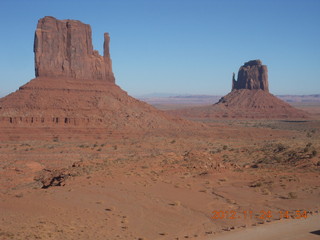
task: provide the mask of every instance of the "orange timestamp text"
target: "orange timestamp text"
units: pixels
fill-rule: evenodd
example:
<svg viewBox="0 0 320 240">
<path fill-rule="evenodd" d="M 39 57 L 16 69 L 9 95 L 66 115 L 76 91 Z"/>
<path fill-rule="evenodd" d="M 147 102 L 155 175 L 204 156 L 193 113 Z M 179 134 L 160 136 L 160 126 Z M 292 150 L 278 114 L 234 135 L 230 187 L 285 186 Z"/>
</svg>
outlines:
<svg viewBox="0 0 320 240">
<path fill-rule="evenodd" d="M 212 215 L 213 214 L 211 218 L 215 220 L 218 219 L 244 219 L 242 220 L 249 219 L 268 220 L 273 218 L 284 219 L 305 219 L 309 216 L 307 216 L 307 211 L 298 210 L 294 211 L 282 211 L 262 210 L 259 212 L 255 212 L 251 210 L 247 210 L 240 212 L 239 212 L 232 210 L 226 210 L 228 211 L 220 210 L 219 210 L 212 211 Z"/>
</svg>

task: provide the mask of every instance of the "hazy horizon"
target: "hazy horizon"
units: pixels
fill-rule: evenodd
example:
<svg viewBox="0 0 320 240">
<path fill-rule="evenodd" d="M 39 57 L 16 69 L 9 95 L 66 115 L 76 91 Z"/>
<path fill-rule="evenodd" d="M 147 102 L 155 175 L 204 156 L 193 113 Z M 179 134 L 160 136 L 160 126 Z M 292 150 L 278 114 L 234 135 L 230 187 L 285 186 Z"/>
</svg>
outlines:
<svg viewBox="0 0 320 240">
<path fill-rule="evenodd" d="M 182 96 L 180 97 L 193 96 L 216 96 L 220 97 L 225 95 L 231 91 L 230 89 L 230 91 L 225 93 L 226 94 L 212 94 L 200 93 L 196 94 L 192 93 L 180 93 L 160 92 L 156 92 L 137 94 L 133 94 L 127 93 L 131 96 L 137 98 L 141 98 L 156 97 L 160 98 L 173 97 L 177 97 Z M 309 96 L 320 95 L 320 93 L 315 93 L 311 94 L 276 94 L 276 96 Z M 0 92 L 0 98 L 4 97 L 14 92 L 19 89 L 17 89 L 11 92 Z"/>
</svg>

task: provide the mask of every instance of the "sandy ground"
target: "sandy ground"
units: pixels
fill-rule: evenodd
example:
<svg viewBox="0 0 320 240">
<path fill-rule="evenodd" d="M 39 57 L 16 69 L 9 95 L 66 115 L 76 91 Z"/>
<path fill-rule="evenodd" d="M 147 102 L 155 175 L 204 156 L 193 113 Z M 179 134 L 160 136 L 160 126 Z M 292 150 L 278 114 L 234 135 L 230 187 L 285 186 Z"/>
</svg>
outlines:
<svg viewBox="0 0 320 240">
<path fill-rule="evenodd" d="M 99 135 L 97 129 L 94 135 L 80 135 L 70 138 L 62 132 L 44 140 L 1 140 L 0 148 L 0 239 L 180 239 L 214 239 L 211 237 L 232 237 L 232 233 L 245 234 L 241 239 L 250 239 L 248 234 L 255 235 L 257 230 L 271 233 L 277 231 L 284 238 L 289 230 L 304 233 L 319 229 L 313 227 L 315 216 L 320 208 L 320 123 L 316 120 L 301 122 L 279 121 L 256 121 L 235 120 L 207 122 L 205 130 L 194 132 L 151 132 L 140 135 L 121 134 L 115 135 Z M 298 218 L 296 211 L 306 212 L 307 220 Z M 299 225 L 303 222 L 308 223 L 309 230 Z M 320 236 L 313 234 L 307 235 L 307 239 Z M 287 212 L 286 216 L 279 212 Z"/>
</svg>

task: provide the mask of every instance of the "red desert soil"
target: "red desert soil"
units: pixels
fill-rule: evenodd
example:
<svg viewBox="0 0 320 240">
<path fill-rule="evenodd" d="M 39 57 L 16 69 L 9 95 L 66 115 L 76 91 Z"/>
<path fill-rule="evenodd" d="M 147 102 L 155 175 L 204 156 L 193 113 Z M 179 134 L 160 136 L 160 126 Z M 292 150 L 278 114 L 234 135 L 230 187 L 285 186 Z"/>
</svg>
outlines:
<svg viewBox="0 0 320 240">
<path fill-rule="evenodd" d="M 142 136 L 127 134 L 114 136 L 94 133 L 85 137 L 75 134 L 70 140 L 66 137 L 52 136 L 52 140 L 1 141 L 0 185 L 1 189 L 0 196 L 0 239 L 185 239 L 205 239 L 213 235 L 261 224 L 281 218 L 279 211 L 289 211 L 289 221 L 298 222 L 305 219 L 296 219 L 296 210 L 307 211 L 307 216 L 319 210 L 320 181 L 319 136 L 320 129 L 318 123 L 254 122 L 237 122 L 230 123 L 215 123 L 204 131 L 187 131 L 183 133 L 161 132 L 150 132 Z M 213 211 L 234 211 L 238 218 L 234 219 L 227 219 L 226 214 L 215 219 Z M 252 211 L 251 215 L 244 216 L 244 211 Z M 263 212 L 271 211 L 272 216 L 266 216 Z"/>
<path fill-rule="evenodd" d="M 111 68 L 111 61 L 108 51 L 109 36 L 105 34 L 104 57 L 92 50 L 90 27 L 78 21 L 70 20 L 61 21 L 49 16 L 39 20 L 36 36 L 36 78 L 23 86 L 16 92 L 0 100 L 0 239 L 67 239 L 134 239 L 138 240 L 173 239 L 211 239 L 216 235 L 270 222 L 277 224 L 282 217 L 296 223 L 302 222 L 312 214 L 317 214 L 320 207 L 320 127 L 319 120 L 292 121 L 266 120 L 237 120 L 192 122 L 171 116 L 129 96 L 115 84 Z M 81 55 L 73 55 L 69 50 L 79 46 L 87 46 L 76 53 Z M 46 47 L 53 50 L 44 51 L 41 47 Z M 47 52 L 50 56 L 40 55 Z M 65 39 L 77 39 L 72 42 Z M 92 79 L 86 79 L 88 73 Z M 50 58 L 57 59 L 53 63 Z"/>
</svg>

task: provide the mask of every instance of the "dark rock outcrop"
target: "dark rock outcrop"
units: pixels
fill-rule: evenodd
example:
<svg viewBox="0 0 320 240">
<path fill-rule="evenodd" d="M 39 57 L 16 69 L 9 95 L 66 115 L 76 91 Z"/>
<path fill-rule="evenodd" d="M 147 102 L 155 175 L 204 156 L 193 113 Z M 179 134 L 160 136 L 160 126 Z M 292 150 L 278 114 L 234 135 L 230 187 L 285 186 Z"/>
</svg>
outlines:
<svg viewBox="0 0 320 240">
<path fill-rule="evenodd" d="M 110 39 L 108 33 L 105 33 L 104 38 L 104 55 L 103 57 L 99 55 L 98 51 L 93 50 L 90 25 L 74 20 L 58 20 L 53 17 L 45 17 L 39 20 L 35 34 L 34 48 L 35 58 L 35 73 L 36 77 L 65 77 L 77 79 L 98 80 L 104 80 L 110 82 L 115 82 L 114 76 L 112 70 L 112 66 L 109 51 L 109 43 Z"/>
<path fill-rule="evenodd" d="M 252 60 L 247 62 L 242 66 L 240 68 L 238 74 L 237 80 L 235 80 L 235 75 L 233 72 L 232 86 L 232 90 L 247 89 L 251 90 L 254 89 L 260 89 L 269 92 L 268 83 L 268 73 L 267 66 L 262 64 L 261 60 Z"/>
<path fill-rule="evenodd" d="M 71 173 L 66 169 L 52 169 L 54 170 L 49 169 L 45 169 L 40 172 L 39 172 L 38 176 L 37 176 L 33 179 L 41 184 L 41 188 L 45 188 L 44 189 L 54 186 L 64 186 L 65 184 L 66 179 L 70 177 L 71 175 Z"/>
</svg>

